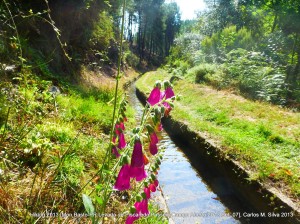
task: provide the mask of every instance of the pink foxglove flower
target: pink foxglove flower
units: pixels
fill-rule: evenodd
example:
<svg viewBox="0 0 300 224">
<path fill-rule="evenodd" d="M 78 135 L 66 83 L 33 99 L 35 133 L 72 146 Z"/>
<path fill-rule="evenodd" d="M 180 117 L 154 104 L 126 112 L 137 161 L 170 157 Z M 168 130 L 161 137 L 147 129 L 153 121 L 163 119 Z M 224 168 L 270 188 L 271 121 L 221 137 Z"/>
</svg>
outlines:
<svg viewBox="0 0 300 224">
<path fill-rule="evenodd" d="M 158 142 L 158 138 L 155 132 L 154 131 L 153 129 L 151 133 L 150 132 L 150 137 L 149 150 L 152 155 L 153 155 L 157 154 L 158 150 L 157 144 Z"/>
<path fill-rule="evenodd" d="M 157 188 L 159 183 L 157 179 L 156 178 L 153 183 Z"/>
<path fill-rule="evenodd" d="M 146 199 L 144 199 L 140 202 L 135 202 L 135 204 L 134 205 L 137 211 L 137 213 L 144 216 L 149 214 L 148 205 L 148 200 Z"/>
<path fill-rule="evenodd" d="M 142 145 L 140 141 L 141 140 L 135 140 L 135 142 L 131 160 L 130 173 L 130 177 L 135 178 L 136 178 L 137 181 L 140 181 L 147 177 L 147 174 L 144 168 L 144 157 L 142 149 Z"/>
<path fill-rule="evenodd" d="M 149 186 L 149 188 L 151 192 L 155 192 L 156 191 L 156 187 L 154 183 L 151 183 Z"/>
<path fill-rule="evenodd" d="M 158 150 L 157 144 L 155 144 L 151 142 L 150 142 L 149 146 L 149 150 L 152 155 L 153 155 L 157 154 Z"/>
<path fill-rule="evenodd" d="M 153 131 L 150 135 L 150 142 L 154 144 L 157 144 L 158 142 L 158 138 L 155 132 Z"/>
<path fill-rule="evenodd" d="M 122 149 L 126 147 L 126 143 L 124 134 L 122 131 L 119 135 L 119 141 L 118 148 L 121 149 Z"/>
<path fill-rule="evenodd" d="M 144 188 L 144 192 L 146 195 L 147 199 L 150 199 L 151 195 L 150 196 L 151 192 L 149 188 L 150 187 L 146 187 Z"/>
<path fill-rule="evenodd" d="M 144 216 L 149 215 L 148 204 L 148 200 L 146 199 L 144 199 L 140 202 L 135 202 L 134 207 L 135 205 L 136 210 L 135 214 L 131 215 L 128 216 L 126 220 L 126 224 L 131 224 L 142 216 Z"/>
<path fill-rule="evenodd" d="M 119 129 L 124 130 L 125 130 L 125 127 L 124 122 L 122 122 L 118 121 L 115 125 L 115 128 L 116 132 L 121 130 Z"/>
<path fill-rule="evenodd" d="M 115 185 L 114 184 L 114 189 L 121 191 L 126 190 L 130 188 L 130 166 L 128 164 L 124 164 L 126 165 L 123 165 L 119 172 Z"/>
<path fill-rule="evenodd" d="M 115 137 L 114 135 L 113 140 L 114 144 L 116 141 L 116 137 L 118 137 L 118 148 L 121 149 L 122 149 L 126 147 L 126 143 L 125 136 L 123 132 L 125 129 L 124 123 L 118 121 L 115 125 Z"/>
<path fill-rule="evenodd" d="M 130 224 L 135 223 L 133 222 L 139 219 L 139 216 L 136 214 L 132 215 L 129 215 L 126 220 L 125 224 Z"/>
<path fill-rule="evenodd" d="M 167 116 L 168 116 L 170 112 L 172 109 L 172 108 L 168 102 L 164 102 L 162 103 L 165 109 L 164 115 Z"/>
<path fill-rule="evenodd" d="M 155 87 L 151 92 L 148 99 L 147 100 L 148 103 L 152 106 L 153 106 L 160 102 L 161 101 L 161 97 L 162 95 L 159 87 Z"/>
<path fill-rule="evenodd" d="M 132 178 L 136 178 L 136 181 L 140 181 L 146 178 L 147 177 L 147 173 L 144 168 L 144 164 L 142 167 L 135 167 L 131 166 L 130 169 L 130 177 Z"/>
<path fill-rule="evenodd" d="M 115 158 L 119 158 L 120 156 L 119 152 L 118 151 L 118 150 L 115 145 L 116 141 L 116 136 L 114 135 L 112 139 L 113 145 L 112 149 L 112 153 L 117 157 Z"/>
<path fill-rule="evenodd" d="M 122 130 L 120 128 L 118 123 L 116 124 L 115 125 L 115 134 L 118 135 L 119 135 Z"/>
<path fill-rule="evenodd" d="M 120 156 L 120 155 L 117 148 L 114 146 L 112 148 L 112 152 L 116 157 L 117 158 L 121 157 Z"/>
<path fill-rule="evenodd" d="M 138 140 L 135 141 L 135 142 L 133 151 L 131 161 L 131 167 L 142 167 L 144 164 L 143 153 L 142 149 L 142 145 L 140 141 Z"/>
<path fill-rule="evenodd" d="M 165 99 L 168 99 L 174 97 L 172 96 L 176 96 L 175 95 L 172 88 L 170 87 L 172 86 L 168 86 L 165 91 Z"/>
<path fill-rule="evenodd" d="M 121 130 L 125 130 L 125 126 L 123 122 L 120 122 L 119 127 Z"/>
<path fill-rule="evenodd" d="M 112 139 L 112 142 L 115 143 L 116 143 L 116 135 L 114 135 Z"/>
</svg>

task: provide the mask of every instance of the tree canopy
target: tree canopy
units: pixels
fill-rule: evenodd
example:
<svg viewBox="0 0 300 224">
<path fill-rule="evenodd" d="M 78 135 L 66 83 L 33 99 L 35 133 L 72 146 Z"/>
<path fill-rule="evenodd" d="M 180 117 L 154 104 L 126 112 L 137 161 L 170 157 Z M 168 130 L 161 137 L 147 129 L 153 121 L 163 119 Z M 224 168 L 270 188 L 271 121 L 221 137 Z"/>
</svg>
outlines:
<svg viewBox="0 0 300 224">
<path fill-rule="evenodd" d="M 221 64 L 223 69 L 218 79 L 228 79 L 225 85 L 224 81 L 219 80 L 221 86 L 237 85 L 240 90 L 251 97 L 279 103 L 280 104 L 288 104 L 288 102 L 300 101 L 300 21 L 300 5 L 299 1 L 268 0 L 256 1 L 240 0 L 236 1 L 232 0 L 205 0 L 209 10 L 199 13 L 197 20 L 192 23 L 183 23 L 182 31 L 175 41 L 176 45 L 171 49 L 172 55 L 168 58 L 172 65 L 182 67 L 184 72 L 186 69 L 184 63 L 188 62 L 189 66 L 195 66 L 201 63 L 214 63 Z M 182 60 L 182 63 L 175 62 L 178 58 Z"/>
</svg>

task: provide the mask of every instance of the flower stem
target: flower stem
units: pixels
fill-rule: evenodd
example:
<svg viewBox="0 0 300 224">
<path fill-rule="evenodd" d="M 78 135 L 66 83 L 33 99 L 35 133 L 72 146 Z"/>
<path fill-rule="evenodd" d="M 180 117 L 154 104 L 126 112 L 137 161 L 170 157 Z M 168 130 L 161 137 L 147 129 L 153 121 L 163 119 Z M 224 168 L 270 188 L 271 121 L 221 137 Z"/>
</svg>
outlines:
<svg viewBox="0 0 300 224">
<path fill-rule="evenodd" d="M 113 114 L 111 122 L 110 137 L 110 141 L 108 149 L 106 152 L 105 159 L 104 157 L 103 166 L 107 161 L 107 166 L 109 170 L 109 162 L 112 154 L 111 150 L 113 146 L 112 141 L 113 141 L 113 137 L 115 126 L 115 122 L 117 107 L 118 96 L 119 82 L 121 75 L 121 66 L 123 51 L 123 42 L 124 26 L 125 16 L 126 0 L 123 0 L 122 19 L 121 25 L 120 42 L 120 46 L 118 60 L 118 68 L 117 72 L 115 89 L 114 98 L 114 103 Z M 103 213 L 102 211 L 103 215 L 105 212 L 107 203 L 109 199 L 110 195 L 110 194 L 107 186 L 105 189 L 104 196 Z M 104 222 L 104 216 L 102 222 L 103 224 Z"/>
</svg>

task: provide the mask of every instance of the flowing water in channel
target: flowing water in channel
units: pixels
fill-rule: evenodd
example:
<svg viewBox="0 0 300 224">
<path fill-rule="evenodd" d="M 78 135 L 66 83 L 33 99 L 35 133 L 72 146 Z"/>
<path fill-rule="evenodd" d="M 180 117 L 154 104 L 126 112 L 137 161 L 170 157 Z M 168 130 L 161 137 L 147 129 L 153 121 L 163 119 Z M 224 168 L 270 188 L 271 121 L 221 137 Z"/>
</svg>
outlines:
<svg viewBox="0 0 300 224">
<path fill-rule="evenodd" d="M 232 208 L 242 210 L 242 206 L 232 193 L 232 191 L 222 177 L 215 175 L 211 179 L 207 180 L 200 174 L 205 172 L 205 168 L 202 164 L 198 164 L 189 160 L 184 153 L 170 138 L 165 131 L 162 131 L 160 135 L 160 141 L 159 145 L 165 149 L 161 166 L 159 171 L 158 178 L 167 206 L 173 221 L 176 223 L 185 223 L 189 224 L 196 223 L 245 223 L 233 217 L 241 214 L 232 212 Z M 133 87 L 129 89 L 129 100 L 131 104 L 136 111 L 136 118 L 139 122 L 141 118 L 143 106 L 141 104 L 135 94 L 135 88 Z M 216 189 L 227 202 L 222 202 L 218 195 L 211 190 L 211 188 Z M 231 210 L 223 204 L 230 204 Z"/>
</svg>

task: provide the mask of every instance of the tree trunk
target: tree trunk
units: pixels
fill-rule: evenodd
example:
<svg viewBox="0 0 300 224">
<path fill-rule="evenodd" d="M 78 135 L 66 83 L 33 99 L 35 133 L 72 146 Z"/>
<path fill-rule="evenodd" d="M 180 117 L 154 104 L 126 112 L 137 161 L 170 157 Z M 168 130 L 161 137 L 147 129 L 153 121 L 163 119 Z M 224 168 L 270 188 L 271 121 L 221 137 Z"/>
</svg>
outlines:
<svg viewBox="0 0 300 224">
<path fill-rule="evenodd" d="M 142 43 L 142 59 L 144 59 L 145 46 L 146 42 L 146 35 L 147 31 L 146 33 L 148 24 L 148 20 L 146 17 L 146 22 L 145 23 L 143 36 Z"/>
<path fill-rule="evenodd" d="M 294 42 L 292 52 L 292 57 L 291 64 L 294 64 L 294 59 L 296 51 L 295 53 L 295 51 L 297 44 L 298 40 L 298 36 L 296 33 L 294 36 Z"/>
<path fill-rule="evenodd" d="M 278 13 L 279 12 L 275 11 L 275 15 L 272 27 L 271 33 L 273 33 L 274 32 L 277 25 L 277 19 L 278 21 L 277 17 L 278 19 Z"/>
<path fill-rule="evenodd" d="M 128 19 L 128 37 L 127 37 L 129 44 L 130 42 L 130 47 L 132 47 L 133 42 L 132 27 L 133 23 L 132 25 L 133 20 L 133 16 L 130 12 Z"/>
<path fill-rule="evenodd" d="M 149 58 L 148 59 L 150 60 L 152 56 L 153 52 L 153 33 L 152 31 L 150 38 L 149 53 Z"/>
<path fill-rule="evenodd" d="M 295 100 L 294 94 L 293 93 L 298 86 L 298 84 L 297 84 L 300 80 L 300 47 L 298 42 L 299 38 L 299 36 L 300 35 L 296 34 L 295 39 L 295 49 L 293 49 L 293 54 L 297 54 L 297 61 L 296 65 L 287 71 L 286 84 L 288 85 L 287 100 L 288 101 Z"/>
<path fill-rule="evenodd" d="M 142 52 L 141 48 L 142 34 L 142 20 L 141 11 L 138 11 L 139 24 L 138 33 L 138 38 L 137 45 L 139 56 L 140 62 L 141 64 L 142 58 Z"/>
</svg>

